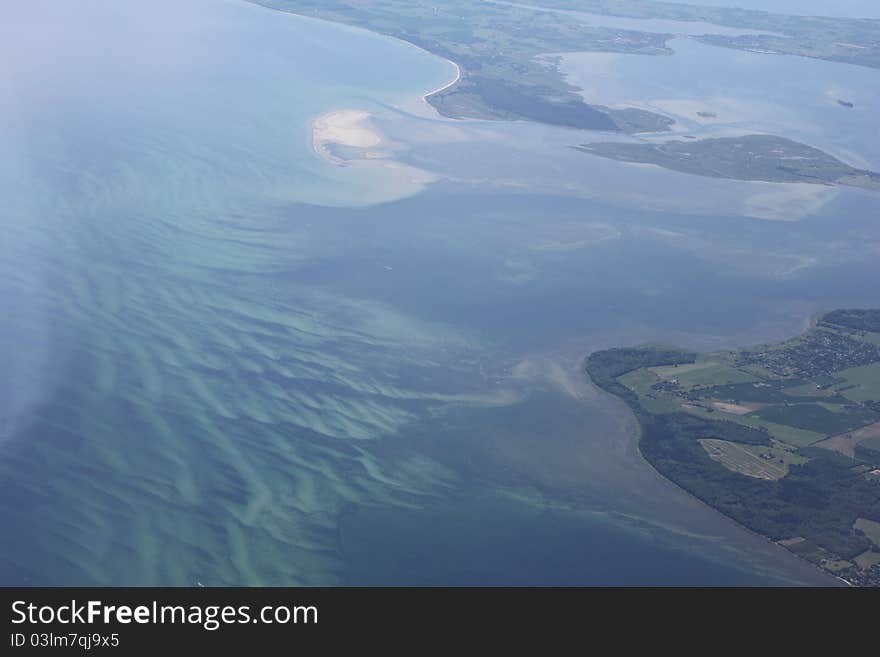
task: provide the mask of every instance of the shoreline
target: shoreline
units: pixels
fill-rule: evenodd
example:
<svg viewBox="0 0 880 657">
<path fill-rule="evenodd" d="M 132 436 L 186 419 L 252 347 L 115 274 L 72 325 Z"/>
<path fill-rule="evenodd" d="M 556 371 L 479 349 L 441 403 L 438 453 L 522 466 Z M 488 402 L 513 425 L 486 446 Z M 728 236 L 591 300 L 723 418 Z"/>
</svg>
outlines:
<svg viewBox="0 0 880 657">
<path fill-rule="evenodd" d="M 634 428 L 629 437 L 629 441 L 641 462 L 649 468 L 653 476 L 659 481 L 671 486 L 682 494 L 702 507 L 710 511 L 727 523 L 740 529 L 791 557 L 829 581 L 827 586 L 832 587 L 834 579 L 848 587 L 854 587 L 853 583 L 829 571 L 799 555 L 777 541 L 743 524 L 691 492 L 675 481 L 658 470 L 644 454 L 641 448 L 641 440 L 643 432 L 643 426 L 637 414 L 633 409 L 624 399 L 596 384 L 589 372 L 585 358 L 581 364 L 580 371 L 585 375 L 591 386 L 603 394 L 621 404 L 624 411 Z"/>
<path fill-rule="evenodd" d="M 658 457 L 656 443 L 664 439 L 657 437 L 658 431 L 649 432 L 653 417 L 664 412 L 646 410 L 636 393 L 618 379 L 628 373 L 656 365 L 661 358 L 648 358 L 641 363 L 630 356 L 633 369 L 621 373 L 621 368 L 600 360 L 594 368 L 591 363 L 595 356 L 608 354 L 616 350 L 612 348 L 592 352 L 581 361 L 581 370 L 595 388 L 622 405 L 632 423 L 629 441 L 643 463 L 649 467 L 657 479 L 672 485 L 692 500 L 754 536 L 785 552 L 798 562 L 809 567 L 831 583 L 850 587 L 877 586 L 871 578 L 870 567 L 860 566 L 852 556 L 842 556 L 816 542 L 819 547 L 808 554 L 792 549 L 790 540 L 773 538 L 772 534 L 749 524 L 729 513 L 724 505 L 718 503 L 718 495 L 704 494 L 690 488 L 676 470 L 666 467 L 661 470 L 660 463 L 675 463 L 669 448 Z M 808 316 L 803 322 L 806 326 L 795 339 L 814 328 L 835 311 L 819 311 Z M 675 360 L 663 353 L 669 364 L 692 362 L 701 353 L 678 350 Z M 826 567 L 826 563 L 841 561 L 851 562 L 845 569 Z M 650 347 L 621 347 L 622 352 L 649 351 Z M 654 442 L 653 458 L 643 449 L 649 440 Z M 798 532 L 802 527 L 795 527 L 793 533 L 800 543 L 805 540 Z M 869 542 L 867 552 L 877 551 Z M 759 345 L 772 348 L 776 343 Z M 627 361 L 623 358 L 620 362 L 627 366 Z M 718 422 L 730 422 L 730 420 L 712 420 Z M 818 553 L 820 558 L 808 558 Z M 864 310 L 863 312 L 880 312 L 875 310 Z M 793 338 L 784 338 L 782 342 L 787 342 Z"/>
<path fill-rule="evenodd" d="M 303 13 L 266 5 L 256 0 L 246 0 L 257 7 L 266 10 L 330 24 L 355 30 L 360 30 L 381 37 L 395 40 L 424 53 L 433 58 L 447 62 L 455 67 L 456 75 L 453 80 L 422 95 L 422 99 L 428 106 L 437 111 L 428 101 L 430 97 L 442 92 L 458 83 L 463 78 L 461 66 L 456 62 L 432 52 L 405 39 L 348 23 L 310 15 Z"/>
<path fill-rule="evenodd" d="M 714 513 L 725 521 L 745 531 L 755 537 L 784 552 L 795 559 L 800 563 L 810 567 L 823 577 L 829 579 L 829 588 L 835 579 L 850 588 L 856 587 L 853 583 L 823 568 L 819 565 L 794 552 L 779 542 L 743 524 L 685 488 L 680 484 L 662 473 L 645 456 L 641 448 L 641 439 L 643 432 L 643 426 L 636 413 L 627 402 L 617 395 L 608 391 L 596 384 L 586 367 L 584 362 L 582 369 L 592 385 L 610 398 L 622 403 L 634 425 L 634 431 L 630 439 L 641 461 L 650 468 L 653 475 L 663 482 L 672 486 L 693 501 Z"/>
<path fill-rule="evenodd" d="M 462 70 L 460 65 L 453 61 L 445 58 L 441 58 L 453 65 L 456 69 L 456 75 L 454 79 L 447 83 L 423 95 L 423 100 L 430 105 L 429 98 L 446 90 L 457 84 L 462 78 Z M 418 47 L 419 46 L 413 46 L 435 57 L 440 57 L 436 55 Z"/>
</svg>

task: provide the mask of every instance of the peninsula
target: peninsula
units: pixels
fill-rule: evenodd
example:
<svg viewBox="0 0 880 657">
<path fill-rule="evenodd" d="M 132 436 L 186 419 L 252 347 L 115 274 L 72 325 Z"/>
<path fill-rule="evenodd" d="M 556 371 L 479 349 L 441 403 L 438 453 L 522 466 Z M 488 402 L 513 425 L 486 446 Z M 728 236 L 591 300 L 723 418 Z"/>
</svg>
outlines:
<svg viewBox="0 0 880 657">
<path fill-rule="evenodd" d="M 880 309 L 866 310 L 837 310 L 818 317 L 803 335 L 783 343 L 744 350 L 700 354 L 661 345 L 611 349 L 590 354 L 585 369 L 596 386 L 622 399 L 633 410 L 640 427 L 639 450 L 647 461 L 660 473 L 718 511 L 853 585 L 880 586 Z"/>
<path fill-rule="evenodd" d="M 400 39 L 453 62 L 459 67 L 459 75 L 454 82 L 429 94 L 426 99 L 441 115 L 451 118 L 529 121 L 572 128 L 633 133 L 668 130 L 674 121 L 659 114 L 634 108 L 611 108 L 585 102 L 577 88 L 568 82 L 551 55 L 555 53 L 582 51 L 653 54 L 671 54 L 665 42 L 673 35 L 589 26 L 583 22 L 560 21 L 556 13 L 531 8 L 458 0 L 440 3 L 426 0 L 384 0 L 368 3 L 351 0 L 329 3 L 312 0 L 249 0 L 264 7 L 355 26 Z"/>
</svg>

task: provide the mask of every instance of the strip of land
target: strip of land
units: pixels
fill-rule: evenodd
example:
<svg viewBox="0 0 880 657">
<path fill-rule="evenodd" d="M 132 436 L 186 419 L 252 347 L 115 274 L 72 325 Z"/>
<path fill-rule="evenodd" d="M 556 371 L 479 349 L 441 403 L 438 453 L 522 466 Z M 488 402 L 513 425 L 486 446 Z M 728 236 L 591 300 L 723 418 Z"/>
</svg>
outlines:
<svg viewBox="0 0 880 657">
<path fill-rule="evenodd" d="M 855 168 L 820 150 L 786 138 L 770 135 L 755 134 L 742 136 L 684 141 L 622 143 L 608 142 L 584 144 L 575 148 L 586 153 L 618 161 L 654 165 L 664 168 L 694 175 L 737 180 L 851 186 L 880 192 L 880 173 Z"/>
</svg>

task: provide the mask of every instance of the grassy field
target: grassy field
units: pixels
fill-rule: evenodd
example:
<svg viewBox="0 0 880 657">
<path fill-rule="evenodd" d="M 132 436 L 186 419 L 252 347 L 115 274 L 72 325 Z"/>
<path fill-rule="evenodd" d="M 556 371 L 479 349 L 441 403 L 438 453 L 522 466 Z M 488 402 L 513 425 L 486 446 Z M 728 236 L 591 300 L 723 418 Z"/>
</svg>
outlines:
<svg viewBox="0 0 880 657">
<path fill-rule="evenodd" d="M 691 364 L 653 368 L 654 372 L 661 378 L 665 380 L 677 380 L 680 386 L 685 389 L 707 386 L 745 383 L 749 383 L 759 380 L 755 376 L 717 361 L 704 361 Z"/>
<path fill-rule="evenodd" d="M 736 403 L 751 403 L 772 404 L 787 403 L 795 399 L 783 394 L 779 380 L 778 381 L 760 382 L 733 384 L 722 384 L 712 385 L 700 389 L 701 396 L 724 401 L 732 401 Z M 812 401 L 812 398 L 806 398 L 805 401 Z"/>
<path fill-rule="evenodd" d="M 793 449 L 783 444 L 777 443 L 770 447 L 764 446 L 745 445 L 728 441 L 713 439 L 703 439 L 699 441 L 711 458 L 721 463 L 730 470 L 749 476 L 763 479 L 774 480 L 784 477 L 787 473 L 790 465 L 805 463 L 807 459 L 794 453 Z"/>
<path fill-rule="evenodd" d="M 836 573 L 847 570 L 853 566 L 853 563 L 847 560 L 837 559 L 830 559 L 823 563 L 823 567 L 833 573 Z"/>
<path fill-rule="evenodd" d="M 828 387 L 817 388 L 816 382 L 811 381 L 800 385 L 788 387 L 782 389 L 783 394 L 792 397 L 810 397 L 814 398 L 818 401 L 825 397 L 834 397 L 837 393 L 835 388 L 826 388 Z"/>
<path fill-rule="evenodd" d="M 651 386 L 659 382 L 659 377 L 649 369 L 639 369 L 619 377 L 619 382 L 632 390 L 638 395 L 640 404 L 651 413 L 668 413 L 679 409 L 680 403 L 673 398 L 658 391 L 651 390 Z"/>
<path fill-rule="evenodd" d="M 771 422 L 763 421 L 755 424 L 754 426 L 766 428 L 774 438 L 787 444 L 797 447 L 806 447 L 824 438 L 822 434 L 785 425 L 776 424 Z"/>
<path fill-rule="evenodd" d="M 867 570 L 872 566 L 880 563 L 880 552 L 870 550 L 863 553 L 854 559 L 857 565 L 863 570 Z"/>
<path fill-rule="evenodd" d="M 868 462 L 873 463 L 875 467 L 880 466 L 880 437 L 872 437 L 859 442 L 858 446 L 862 455 Z"/>
<path fill-rule="evenodd" d="M 680 408 L 687 412 L 708 419 L 727 420 L 755 428 L 766 428 L 775 439 L 793 447 L 807 447 L 828 437 L 824 434 L 772 422 L 760 418 L 753 414 L 745 415 L 732 414 L 717 410 L 713 412 L 699 406 L 688 404 Z M 660 401 L 653 400 L 656 405 L 660 407 Z"/>
<path fill-rule="evenodd" d="M 854 368 L 837 373 L 839 377 L 846 379 L 846 384 L 840 384 L 839 388 L 849 385 L 855 385 L 856 387 L 844 390 L 841 394 L 849 399 L 859 402 L 869 400 L 880 400 L 880 362 L 865 366 Z"/>
<path fill-rule="evenodd" d="M 831 399 L 842 400 L 835 390 L 858 380 L 873 384 L 871 369 L 875 369 L 880 380 L 880 365 L 856 369 L 853 377 L 826 377 L 821 381 L 810 381 L 785 389 L 785 381 L 771 380 L 765 385 L 755 376 L 727 364 L 720 359 L 705 359 L 694 363 L 637 370 L 620 377 L 620 382 L 635 392 L 646 410 L 655 413 L 666 413 L 680 410 L 709 419 L 725 419 L 756 428 L 766 428 L 778 440 L 794 447 L 805 447 L 828 438 L 856 430 L 877 420 L 877 414 L 865 408 L 847 406 L 826 402 Z M 741 404 L 768 404 L 749 413 L 745 407 L 740 414 L 735 407 L 728 408 L 717 402 L 733 400 Z M 659 382 L 679 384 L 673 391 L 651 389 Z M 700 400 L 688 402 L 683 393 L 699 393 Z M 822 390 L 816 388 L 817 384 L 832 385 Z M 703 408 L 712 405 L 714 409 Z"/>
<path fill-rule="evenodd" d="M 863 518 L 859 518 L 854 524 L 855 528 L 860 530 L 880 549 L 880 522 L 873 521 Z"/>
<path fill-rule="evenodd" d="M 867 333 L 861 338 L 864 340 L 871 343 L 880 345 L 880 333 Z"/>
<path fill-rule="evenodd" d="M 836 407 L 832 411 L 828 405 L 812 404 L 793 404 L 791 405 L 774 405 L 757 411 L 754 415 L 761 419 L 781 425 L 831 436 L 854 430 L 876 421 L 877 415 L 867 409 Z"/>
</svg>

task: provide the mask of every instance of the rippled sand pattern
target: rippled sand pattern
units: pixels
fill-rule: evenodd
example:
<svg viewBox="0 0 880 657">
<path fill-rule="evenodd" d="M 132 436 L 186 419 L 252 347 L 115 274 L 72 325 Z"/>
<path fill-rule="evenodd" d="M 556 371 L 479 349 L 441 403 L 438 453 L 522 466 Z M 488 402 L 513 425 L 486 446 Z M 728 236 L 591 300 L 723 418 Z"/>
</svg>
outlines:
<svg viewBox="0 0 880 657">
<path fill-rule="evenodd" d="M 414 193 L 401 169 L 333 166 L 314 154 L 309 127 L 315 117 L 339 107 L 380 108 L 411 102 L 453 78 L 455 67 L 401 42 L 232 0 L 91 0 L 85 3 L 9 0 L 0 31 L 0 170 L 0 585 L 312 585 L 346 583 L 754 583 L 753 555 L 772 572 L 797 571 L 768 547 L 666 485 L 644 466 L 631 443 L 631 420 L 590 388 L 577 363 L 593 347 L 665 337 L 676 342 L 684 330 L 719 333 L 740 307 L 715 304 L 747 289 L 719 275 L 718 255 L 745 252 L 707 232 L 663 231 L 664 242 L 637 222 L 619 227 L 606 208 L 558 197 L 436 187 L 400 203 L 375 204 Z M 534 157 L 562 145 L 543 141 L 525 159 L 478 147 L 446 153 L 455 166 L 496 167 L 528 160 L 531 174 L 557 174 Z M 752 284 L 756 318 L 778 303 L 778 289 Z M 402 134 L 422 134 L 426 120 L 400 118 Z M 703 282 L 712 295 L 680 295 L 694 280 Z M 758 253 L 799 255 L 773 241 Z M 665 535 L 674 554 L 663 557 L 655 535 Z M 510 498 L 510 506 L 481 502 L 486 496 Z M 694 569 L 697 550 L 715 560 Z M 749 245 L 765 234 L 747 231 Z"/>
<path fill-rule="evenodd" d="M 126 222 L 124 232 L 143 249 L 143 256 L 116 261 L 101 256 L 56 262 L 42 274 L 53 285 L 28 290 L 26 280 L 16 280 L 21 296 L 39 292 L 56 334 L 52 395 L 16 426 L 0 467 L 4 497 L 2 515 L 27 550 L 9 565 L 38 581 L 102 584 L 330 584 L 340 576 L 336 541 L 337 514 L 350 502 L 412 505 L 444 484 L 447 474 L 416 460 L 378 460 L 370 451 L 374 439 L 394 434 L 442 398 L 438 390 L 419 390 L 399 376 L 406 369 L 409 382 L 439 349 L 462 349 L 453 337 L 422 331 L 383 308 L 297 289 L 291 277 L 247 271 L 246 262 L 267 263 L 260 248 L 226 237 L 178 239 L 174 244 L 214 254 L 212 266 L 164 255 L 163 240 L 149 234 L 153 224 Z M 73 243 L 74 254 L 88 256 L 90 248 Z"/>
<path fill-rule="evenodd" d="M 149 4 L 100 0 L 79 7 L 51 7 L 41 1 L 10 3 L 3 45 L 18 63 L 0 67 L 0 133 L 5 145 L 0 157 L 0 304 L 0 527 L 0 583 L 107 585 L 334 584 L 343 577 L 337 534 L 338 516 L 349 504 L 415 505 L 444 489 L 452 476 L 441 467 L 399 452 L 377 456 L 382 437 L 394 436 L 435 407 L 459 399 L 445 391 L 470 389 L 454 372 L 471 347 L 444 328 L 423 325 L 373 302 L 298 283 L 297 271 L 339 248 L 311 231 L 309 202 L 348 205 L 396 194 L 396 183 L 387 176 L 337 171 L 316 157 L 308 141 L 309 121 L 329 105 L 356 95 L 362 105 L 419 95 L 452 67 L 409 46 L 360 31 L 341 32 L 345 28 L 288 17 L 240 2 L 162 0 Z M 351 63 L 388 62 L 359 72 Z M 163 33 L 161 49 L 144 34 Z"/>
</svg>

